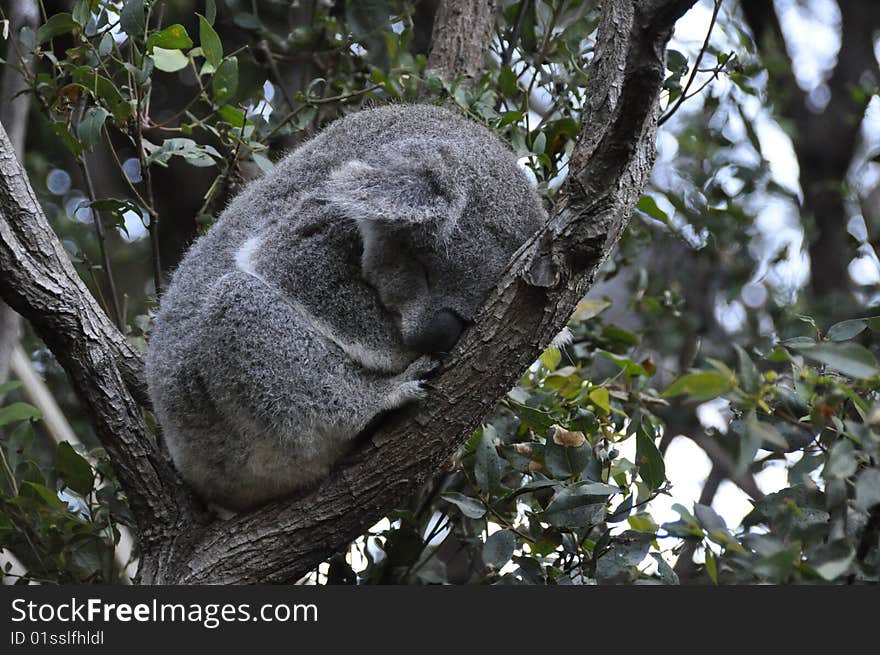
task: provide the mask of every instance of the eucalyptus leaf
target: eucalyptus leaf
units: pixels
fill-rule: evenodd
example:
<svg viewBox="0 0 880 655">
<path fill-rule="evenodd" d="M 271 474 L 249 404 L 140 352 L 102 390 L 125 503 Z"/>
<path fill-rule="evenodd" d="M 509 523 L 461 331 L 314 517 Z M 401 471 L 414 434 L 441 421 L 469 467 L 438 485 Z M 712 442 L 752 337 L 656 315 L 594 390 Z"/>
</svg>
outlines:
<svg viewBox="0 0 880 655">
<path fill-rule="evenodd" d="M 199 43 L 207 63 L 211 66 L 211 72 L 218 70 L 223 58 L 223 47 L 219 36 L 210 23 L 204 16 L 199 15 Z"/>
<path fill-rule="evenodd" d="M 482 560 L 488 565 L 492 566 L 496 570 L 501 568 L 511 560 L 516 544 L 516 536 L 514 532 L 510 530 L 501 530 L 494 533 L 488 537 L 482 549 Z"/>
<path fill-rule="evenodd" d="M 120 28 L 127 34 L 132 37 L 142 36 L 145 32 L 146 18 L 145 13 L 146 9 L 144 0 L 126 0 L 120 13 Z"/>
<path fill-rule="evenodd" d="M 82 496 L 85 496 L 92 490 L 94 475 L 91 467 L 86 460 L 75 451 L 69 443 L 63 442 L 58 445 L 57 452 L 57 464 L 58 474 L 71 489 Z"/>
<path fill-rule="evenodd" d="M 478 519 L 483 517 L 486 513 L 486 508 L 479 500 L 469 497 L 457 492 L 449 492 L 441 494 L 441 498 L 454 505 L 467 517 L 473 519 Z"/>
</svg>

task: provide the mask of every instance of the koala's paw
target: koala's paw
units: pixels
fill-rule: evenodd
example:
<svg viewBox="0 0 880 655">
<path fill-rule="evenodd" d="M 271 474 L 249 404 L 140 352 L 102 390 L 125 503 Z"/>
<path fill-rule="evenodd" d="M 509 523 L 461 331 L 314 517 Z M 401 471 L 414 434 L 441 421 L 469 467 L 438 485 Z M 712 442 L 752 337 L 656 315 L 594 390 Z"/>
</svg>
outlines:
<svg viewBox="0 0 880 655">
<path fill-rule="evenodd" d="M 395 386 L 382 400 L 382 410 L 393 410 L 423 399 L 427 394 L 427 390 L 423 381 L 417 380 L 400 383 Z"/>
<path fill-rule="evenodd" d="M 441 360 L 427 355 L 423 355 L 410 364 L 400 377 L 404 380 L 409 381 L 423 381 L 431 379 L 437 376 L 440 372 L 442 365 Z"/>
<path fill-rule="evenodd" d="M 424 399 L 432 386 L 428 379 L 435 376 L 439 373 L 441 364 L 439 360 L 426 356 L 422 356 L 409 365 L 404 371 L 392 379 L 390 388 L 384 397 L 383 402 L 384 409 L 394 409 Z"/>
</svg>

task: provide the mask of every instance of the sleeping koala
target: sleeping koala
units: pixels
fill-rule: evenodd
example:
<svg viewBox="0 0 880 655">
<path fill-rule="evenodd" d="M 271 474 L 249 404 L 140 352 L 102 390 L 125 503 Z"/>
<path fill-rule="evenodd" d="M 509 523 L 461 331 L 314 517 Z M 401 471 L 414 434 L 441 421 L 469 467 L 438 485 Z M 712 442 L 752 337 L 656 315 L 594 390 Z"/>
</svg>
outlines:
<svg viewBox="0 0 880 655">
<path fill-rule="evenodd" d="M 539 199 L 509 150 L 487 129 L 447 109 L 423 105 L 395 105 L 357 112 L 336 122 L 282 160 L 270 174 L 248 186 L 186 254 L 163 298 L 147 356 L 147 376 L 152 400 L 174 462 L 184 479 L 205 499 L 231 509 L 244 509 L 280 497 L 322 478 L 372 420 L 423 395 L 424 379 L 454 346 L 517 249 L 546 218 Z"/>
</svg>

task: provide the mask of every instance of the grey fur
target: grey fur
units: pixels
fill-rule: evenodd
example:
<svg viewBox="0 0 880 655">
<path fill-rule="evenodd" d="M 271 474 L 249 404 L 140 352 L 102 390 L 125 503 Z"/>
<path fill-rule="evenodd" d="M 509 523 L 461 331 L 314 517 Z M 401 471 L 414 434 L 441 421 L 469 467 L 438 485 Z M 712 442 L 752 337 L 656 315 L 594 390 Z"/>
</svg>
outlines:
<svg viewBox="0 0 880 655">
<path fill-rule="evenodd" d="M 247 187 L 187 253 L 164 296 L 147 356 L 147 376 L 153 402 L 173 459 L 182 476 L 206 499 L 234 509 L 250 508 L 321 479 L 369 423 L 382 414 L 421 397 L 424 378 L 474 316 L 514 252 L 546 217 L 539 199 L 508 149 L 488 130 L 447 109 L 418 105 L 394 105 L 357 112 L 338 121 L 281 161 L 271 173 Z"/>
</svg>

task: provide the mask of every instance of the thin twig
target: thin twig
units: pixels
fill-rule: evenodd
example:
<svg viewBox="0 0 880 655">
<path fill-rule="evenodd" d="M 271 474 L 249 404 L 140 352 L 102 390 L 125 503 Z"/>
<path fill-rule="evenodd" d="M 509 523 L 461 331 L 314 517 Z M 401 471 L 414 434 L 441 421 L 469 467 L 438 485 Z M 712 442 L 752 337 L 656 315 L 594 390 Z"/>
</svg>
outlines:
<svg viewBox="0 0 880 655">
<path fill-rule="evenodd" d="M 681 94 L 671 109 L 658 120 L 658 126 L 666 122 L 680 107 L 687 98 L 687 94 L 694 81 L 700 66 L 700 64 L 708 48 L 710 40 L 723 0 L 715 0 L 714 7 L 706 37 L 694 63 L 691 73 Z"/>
<path fill-rule="evenodd" d="M 107 285 L 110 298 L 111 317 L 118 328 L 124 334 L 125 317 L 121 313 L 115 279 L 113 273 L 106 241 L 102 212 L 96 209 L 90 208 L 93 213 L 93 222 Z M 97 196 L 91 174 L 84 153 L 77 160 L 85 181 L 89 199 L 92 204 L 96 202 Z M 81 121 L 87 104 L 83 101 L 80 106 L 79 121 Z"/>
<path fill-rule="evenodd" d="M 501 65 L 505 66 L 510 63 L 513 53 L 518 43 L 526 12 L 530 4 L 531 0 L 521 0 L 515 21 L 515 24 L 510 36 L 507 46 L 503 52 L 501 58 Z"/>
</svg>

